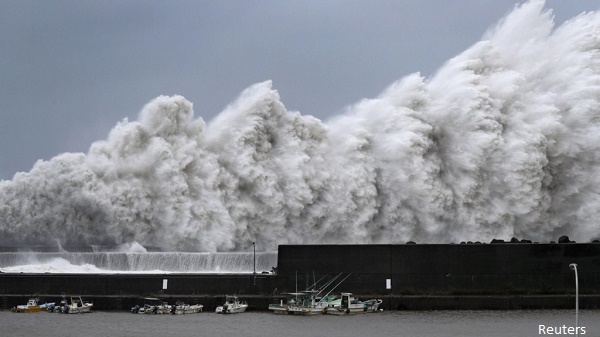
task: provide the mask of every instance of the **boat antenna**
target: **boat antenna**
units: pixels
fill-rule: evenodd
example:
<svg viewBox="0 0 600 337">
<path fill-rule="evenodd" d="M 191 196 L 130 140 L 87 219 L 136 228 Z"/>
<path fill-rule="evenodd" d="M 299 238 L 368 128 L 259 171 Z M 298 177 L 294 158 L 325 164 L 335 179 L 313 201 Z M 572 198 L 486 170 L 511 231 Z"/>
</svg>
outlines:
<svg viewBox="0 0 600 337">
<path fill-rule="evenodd" d="M 343 274 L 341 273 L 340 273 L 334 277 L 324 285 L 320 289 L 320 291 L 316 294 L 318 295 L 322 292 L 338 278 Z"/>
<path fill-rule="evenodd" d="M 317 281 L 310 286 L 310 288 L 317 287 L 315 286 L 319 283 L 318 282 L 322 281 L 325 277 L 329 276 L 329 274 L 326 274 Z"/>
<path fill-rule="evenodd" d="M 350 273 L 343 279 L 333 288 L 324 296 L 323 297 L 320 301 L 320 302 L 325 298 L 342 283 L 352 274 Z"/>
</svg>

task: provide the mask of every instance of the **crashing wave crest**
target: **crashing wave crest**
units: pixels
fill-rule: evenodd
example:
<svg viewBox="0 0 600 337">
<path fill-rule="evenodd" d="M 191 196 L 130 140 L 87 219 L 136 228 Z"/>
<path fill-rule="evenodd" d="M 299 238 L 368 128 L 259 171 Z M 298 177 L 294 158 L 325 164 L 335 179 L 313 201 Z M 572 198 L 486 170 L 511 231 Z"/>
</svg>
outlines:
<svg viewBox="0 0 600 337">
<path fill-rule="evenodd" d="M 66 244 L 121 244 L 131 242 L 173 250 L 216 251 L 247 250 L 255 240 L 260 250 L 274 250 L 279 243 L 396 243 L 411 240 L 434 243 L 516 236 L 546 241 L 564 233 L 581 241 L 596 237 L 600 215 L 600 111 L 600 14 L 584 13 L 555 28 L 551 11 L 539 0 L 518 6 L 479 42 L 444 65 L 432 79 L 413 74 L 394 83 L 375 99 L 366 99 L 348 108 L 348 112 L 327 122 L 286 109 L 269 80 L 250 87 L 207 126 L 201 118 L 194 119 L 192 104 L 180 96 L 158 97 L 145 106 L 137 121 L 122 120 L 103 141 L 94 142 L 87 153 L 66 153 L 46 161 L 38 161 L 29 173 L 17 173 L 11 181 L 0 181 L 0 231 L 3 242 L 37 243 L 57 239 Z"/>
</svg>

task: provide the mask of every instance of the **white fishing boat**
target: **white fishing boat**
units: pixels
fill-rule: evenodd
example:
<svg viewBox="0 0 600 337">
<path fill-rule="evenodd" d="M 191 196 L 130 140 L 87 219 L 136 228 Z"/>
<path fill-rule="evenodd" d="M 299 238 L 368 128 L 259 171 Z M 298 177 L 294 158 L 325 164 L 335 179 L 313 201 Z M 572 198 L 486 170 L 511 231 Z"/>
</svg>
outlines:
<svg viewBox="0 0 600 337">
<path fill-rule="evenodd" d="M 318 295 L 319 291 L 314 290 L 312 291 L 309 290 L 298 293 L 289 294 L 296 297 L 288 301 L 287 310 L 288 314 L 305 315 L 314 315 L 323 314 L 325 310 L 328 306 L 328 300 L 329 296 L 325 298 L 319 298 Z"/>
<path fill-rule="evenodd" d="M 91 312 L 93 306 L 93 302 L 84 302 L 80 296 L 70 296 L 70 302 L 68 303 L 65 302 L 62 307 L 60 313 L 70 314 L 87 313 Z"/>
<path fill-rule="evenodd" d="M 190 305 L 183 302 L 178 301 L 176 304 L 171 306 L 170 311 L 171 314 L 186 314 L 197 313 L 202 312 L 203 306 L 203 305 L 198 304 Z"/>
<path fill-rule="evenodd" d="M 321 293 L 337 279 L 343 274 L 340 273 L 317 290 L 313 289 L 318 282 L 315 282 L 308 290 L 292 293 L 288 293 L 286 303 L 282 300 L 278 303 L 270 304 L 268 309 L 275 313 L 280 314 L 311 315 L 324 314 L 328 307 L 328 303 L 337 297 L 333 295 L 329 295 L 334 289 L 346 279 L 349 275 L 347 276 L 334 287 L 325 296 L 320 296 Z"/>
<path fill-rule="evenodd" d="M 140 314 L 170 314 L 171 310 L 171 306 L 166 302 L 162 301 L 158 298 L 147 297 L 143 298 L 144 302 L 143 306 L 137 305 L 132 308 L 130 312 Z"/>
<path fill-rule="evenodd" d="M 224 304 L 216 308 L 215 312 L 223 314 L 238 313 L 242 313 L 248 308 L 248 304 L 239 300 L 237 296 L 227 296 Z"/>
<path fill-rule="evenodd" d="M 273 313 L 278 314 L 287 314 L 288 312 L 288 305 L 287 303 L 291 300 L 289 299 L 288 298 L 288 302 L 284 303 L 284 302 L 282 299 L 280 303 L 275 303 L 269 304 L 268 309 L 269 310 L 273 311 Z"/>
<path fill-rule="evenodd" d="M 322 307 L 312 291 L 302 291 L 304 292 L 287 293 L 287 299 L 284 303 L 283 299 L 278 303 L 270 304 L 268 309 L 277 314 L 286 314 L 309 315 L 321 314 L 326 307 L 327 306 Z"/>
<path fill-rule="evenodd" d="M 327 314 L 341 315 L 353 313 L 358 313 L 377 312 L 379 306 L 383 301 L 380 299 L 373 299 L 365 301 L 361 301 L 353 296 L 352 293 L 342 293 L 339 299 L 334 300 L 329 302 L 325 312 Z"/>
<path fill-rule="evenodd" d="M 287 293 L 288 298 L 285 302 L 282 300 L 278 303 L 270 304 L 268 309 L 277 314 L 315 315 L 323 314 L 328 306 L 328 302 L 333 300 L 337 297 L 333 295 L 325 296 L 324 298 L 318 297 L 310 291 L 305 291 L 297 293 Z"/>
</svg>

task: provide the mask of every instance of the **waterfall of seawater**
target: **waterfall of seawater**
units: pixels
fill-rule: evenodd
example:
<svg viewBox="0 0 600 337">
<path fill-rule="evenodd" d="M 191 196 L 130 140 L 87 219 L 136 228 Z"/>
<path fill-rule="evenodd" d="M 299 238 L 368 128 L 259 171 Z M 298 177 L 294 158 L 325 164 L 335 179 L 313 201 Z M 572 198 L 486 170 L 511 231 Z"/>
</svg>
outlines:
<svg viewBox="0 0 600 337">
<path fill-rule="evenodd" d="M 64 252 L 41 253 L 37 252 L 0 252 L 0 271 L 5 272 L 50 273 L 87 273 L 94 272 L 103 273 L 108 272 L 159 273 L 163 272 L 176 273 L 253 273 L 254 253 L 239 252 L 231 253 L 196 253 L 174 252 L 149 252 L 145 253 L 119 252 L 76 252 L 72 253 Z M 256 272 L 268 271 L 277 266 L 277 252 L 256 252 Z"/>
</svg>

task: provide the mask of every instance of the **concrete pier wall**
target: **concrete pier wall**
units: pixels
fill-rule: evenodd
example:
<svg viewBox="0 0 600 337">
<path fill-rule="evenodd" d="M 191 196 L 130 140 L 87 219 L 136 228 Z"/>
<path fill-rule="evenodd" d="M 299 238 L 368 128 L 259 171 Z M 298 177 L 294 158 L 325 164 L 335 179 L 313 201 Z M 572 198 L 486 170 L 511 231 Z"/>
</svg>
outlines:
<svg viewBox="0 0 600 337">
<path fill-rule="evenodd" d="M 562 294 L 574 292 L 574 273 L 569 267 L 570 263 L 578 263 L 580 293 L 594 294 L 600 292 L 600 244 L 595 243 L 585 244 L 543 244 L 502 243 L 496 244 L 350 245 L 280 245 L 278 256 L 278 278 L 277 283 L 279 291 L 294 291 L 297 283 L 300 290 L 325 275 L 351 274 L 341 287 L 346 291 L 363 294 L 449 295 L 548 294 Z M 386 278 L 391 280 L 392 289 L 386 289 Z"/>
<path fill-rule="evenodd" d="M 256 283 L 252 275 L 244 274 L 166 274 L 162 275 L 152 274 L 25 274 L 13 274 L 1 273 L 0 278 L 0 294 L 13 295 L 52 294 L 67 294 L 112 296 L 118 295 L 151 296 L 164 295 L 162 296 L 238 294 L 271 294 L 274 288 L 274 277 L 270 275 L 256 275 Z M 163 280 L 167 280 L 167 289 L 163 289 Z"/>
</svg>

